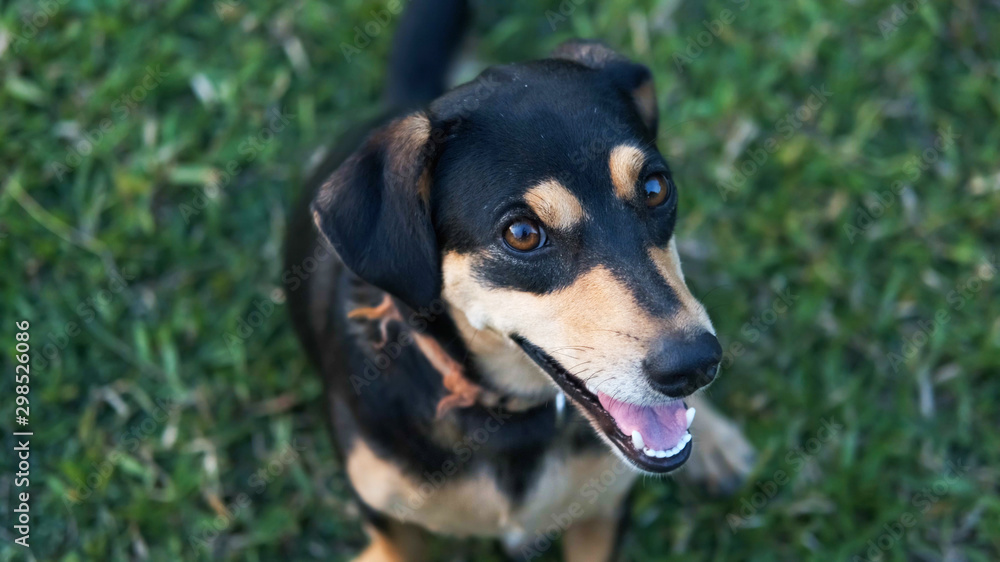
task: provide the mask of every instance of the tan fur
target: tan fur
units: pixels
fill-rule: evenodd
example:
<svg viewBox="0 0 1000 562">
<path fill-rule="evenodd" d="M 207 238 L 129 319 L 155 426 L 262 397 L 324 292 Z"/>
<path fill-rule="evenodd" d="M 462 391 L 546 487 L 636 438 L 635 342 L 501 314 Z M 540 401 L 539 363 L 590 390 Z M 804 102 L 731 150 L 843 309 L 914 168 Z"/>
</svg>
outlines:
<svg viewBox="0 0 1000 562">
<path fill-rule="evenodd" d="M 470 406 L 476 403 L 485 392 L 482 388 L 466 379 L 463 367 L 449 355 L 435 338 L 411 329 L 410 334 L 423 355 L 440 374 L 445 388 L 448 392 L 437 404 L 437 416 L 441 417 L 453 408 Z M 382 340 L 383 344 L 388 339 L 387 332 L 388 322 L 393 321 L 403 323 L 403 318 L 390 297 L 387 293 L 380 304 L 374 307 L 366 307 L 355 309 L 348 313 L 348 318 L 353 319 L 379 320 Z"/>
<path fill-rule="evenodd" d="M 592 68 L 600 68 L 613 61 L 625 61 L 627 59 L 605 45 L 598 43 L 575 41 L 570 40 L 560 45 L 552 52 L 552 57 L 571 60 L 585 65 Z"/>
<path fill-rule="evenodd" d="M 511 507 L 508 499 L 497 490 L 492 480 L 482 475 L 460 478 L 449 478 L 441 487 L 412 478 L 395 465 L 377 456 L 360 436 L 355 442 L 347 458 L 347 472 L 352 484 L 363 501 L 370 507 L 404 522 L 411 522 L 432 531 L 457 536 L 484 535 L 494 536 L 510 522 Z"/>
<path fill-rule="evenodd" d="M 584 217 L 584 211 L 578 199 L 564 186 L 556 180 L 551 179 L 543 182 L 527 191 L 524 197 L 525 201 L 543 223 L 552 228 L 559 229 L 568 229 L 579 223 Z"/>
<path fill-rule="evenodd" d="M 656 121 L 658 114 L 655 93 L 655 88 L 652 79 L 645 82 L 633 91 L 633 97 L 638 113 L 647 127 L 651 128 Z"/>
<path fill-rule="evenodd" d="M 694 333 L 702 330 L 706 330 L 714 334 L 715 330 L 704 307 L 691 293 L 685 282 L 679 255 L 676 246 L 676 241 L 672 238 L 667 248 L 651 248 L 649 254 L 661 275 L 671 287 L 682 304 L 682 308 L 674 319 L 675 329 L 682 332 Z"/>
<path fill-rule="evenodd" d="M 646 405 L 662 398 L 648 386 L 642 374 L 642 361 L 646 357 L 649 344 L 668 327 L 663 319 L 654 318 L 636 302 L 632 294 L 608 269 L 599 266 L 578 277 L 572 285 L 546 295 L 539 295 L 507 289 L 494 289 L 480 283 L 474 275 L 476 256 L 453 253 L 444 256 L 442 265 L 444 281 L 443 296 L 452 307 L 462 311 L 473 328 L 506 334 L 517 333 L 545 350 L 579 378 L 592 381 L 607 393 L 614 392 L 623 400 Z"/>
<path fill-rule="evenodd" d="M 570 527 L 565 534 L 563 540 L 563 553 L 565 562 L 610 562 L 615 543 L 617 530 L 617 520 L 613 518 L 593 518 L 576 524 Z"/>
<path fill-rule="evenodd" d="M 414 188 L 425 205 L 429 203 L 430 189 L 430 176 L 427 164 L 430 148 L 429 142 L 431 130 L 429 118 L 422 113 L 414 113 L 391 123 L 384 128 L 377 131 L 366 141 L 366 146 L 371 147 L 387 144 L 388 161 L 383 171 L 383 179 L 388 184 L 407 189 Z M 357 169 L 358 161 L 366 151 L 359 150 L 346 159 L 337 170 L 322 185 L 316 196 L 315 205 L 321 209 L 328 209 L 337 191 L 350 183 L 351 176 Z M 321 213 L 313 211 L 313 222 L 322 230 Z"/>
<path fill-rule="evenodd" d="M 394 522 L 390 520 L 386 524 L 390 527 L 385 532 L 367 524 L 365 530 L 370 540 L 369 546 L 352 561 L 354 562 L 415 562 L 425 560 L 424 552 L 425 548 L 423 537 L 419 535 L 419 530 L 407 525 Z"/>
<path fill-rule="evenodd" d="M 539 295 L 507 289 L 495 289 L 481 283 L 474 274 L 477 256 L 452 252 L 444 256 L 442 264 L 444 282 L 443 295 L 450 306 L 463 337 L 491 380 L 510 392 L 521 388 L 526 396 L 545 396 L 546 375 L 505 335 L 516 333 L 539 346 L 579 378 L 596 385 L 599 390 L 627 402 L 649 405 L 666 401 L 648 385 L 641 366 L 651 344 L 667 333 L 691 334 L 703 331 L 715 332 L 704 306 L 693 296 L 685 283 L 674 240 L 665 248 L 650 249 L 649 255 L 660 273 L 676 294 L 681 304 L 676 313 L 664 318 L 654 317 L 636 302 L 630 291 L 604 267 L 597 267 L 582 275 L 570 286 L 546 295 Z"/>
<path fill-rule="evenodd" d="M 385 294 L 382 301 L 378 305 L 371 307 L 361 307 L 351 310 L 347 315 L 347 319 L 359 319 L 370 320 L 379 322 L 380 334 L 381 340 L 376 343 L 376 347 L 384 346 L 388 339 L 387 331 L 389 322 L 394 321 L 402 322 L 402 318 L 389 295 Z"/>
<path fill-rule="evenodd" d="M 401 548 L 392 542 L 390 538 L 376 530 L 375 528 L 371 527 L 366 529 L 369 540 L 368 547 L 363 550 L 354 560 L 354 562 L 405 562 L 413 559 L 406 556 Z"/>
<path fill-rule="evenodd" d="M 569 515 L 575 524 L 595 517 L 612 518 L 616 516 L 622 499 L 638 476 L 626 463 L 615 456 L 609 450 L 568 457 L 550 455 L 528 499 L 517 513 L 516 518 L 525 532 L 548 531 L 559 516 Z"/>
<path fill-rule="evenodd" d="M 551 450 L 543 460 L 538 476 L 521 504 L 515 509 L 504 494 L 497 489 L 492 475 L 484 472 L 463 477 L 452 477 L 439 485 L 406 474 L 395 464 L 379 457 L 359 435 L 347 456 L 347 473 L 352 485 L 366 504 L 400 522 L 394 524 L 406 531 L 410 524 L 435 532 L 459 537 L 480 536 L 501 538 L 514 550 L 552 532 L 564 532 L 564 559 L 570 562 L 608 560 L 622 501 L 638 475 L 610 452 L 594 452 L 568 457 L 560 450 Z M 753 450 L 732 422 L 715 412 L 702 397 L 690 397 L 688 402 L 700 411 L 692 428 L 695 438 L 693 455 L 681 477 L 706 482 L 711 486 L 741 481 L 751 470 Z M 374 533 L 371 544 L 358 560 L 365 561 L 419 560 L 414 554 L 418 537 L 408 528 L 408 532 Z"/>
<path fill-rule="evenodd" d="M 385 536 L 377 533 L 370 533 L 370 544 L 357 557 L 353 559 L 353 562 L 405 562 L 407 559 L 401 550 L 395 545 Z"/>
<path fill-rule="evenodd" d="M 611 151 L 609 159 L 609 169 L 616 196 L 623 200 L 629 201 L 636 199 L 638 177 L 645 160 L 643 153 L 639 148 L 629 145 L 618 145 Z"/>
<path fill-rule="evenodd" d="M 429 202 L 430 190 L 430 176 L 426 166 L 426 159 L 421 156 L 427 145 L 430 137 L 431 127 L 429 119 L 423 113 L 416 113 L 408 116 L 390 125 L 387 133 L 390 137 L 390 148 L 388 152 L 390 160 L 387 172 L 395 175 L 405 181 L 416 181 L 418 192 L 425 203 Z"/>
<path fill-rule="evenodd" d="M 597 517 L 611 517 L 615 515 L 622 499 L 636 477 L 635 473 L 608 451 L 568 457 L 560 450 L 551 451 L 544 460 L 538 476 L 521 504 L 516 508 L 496 486 L 493 475 L 482 471 L 462 476 L 453 476 L 440 485 L 404 473 L 399 467 L 377 455 L 362 438 L 358 436 L 346 458 L 347 474 L 362 500 L 370 507 L 403 522 L 409 522 L 434 532 L 455 536 L 522 537 L 528 541 L 553 526 L 553 515 L 567 515 L 575 522 Z"/>
<path fill-rule="evenodd" d="M 502 394 L 514 397 L 513 401 L 508 401 L 508 408 L 515 411 L 528 408 L 549 400 L 554 396 L 556 391 L 550 377 L 546 374 L 509 338 L 490 328 L 478 329 L 472 326 L 464 312 L 451 306 L 450 313 L 470 352 L 470 357 L 478 369 Z"/>
</svg>

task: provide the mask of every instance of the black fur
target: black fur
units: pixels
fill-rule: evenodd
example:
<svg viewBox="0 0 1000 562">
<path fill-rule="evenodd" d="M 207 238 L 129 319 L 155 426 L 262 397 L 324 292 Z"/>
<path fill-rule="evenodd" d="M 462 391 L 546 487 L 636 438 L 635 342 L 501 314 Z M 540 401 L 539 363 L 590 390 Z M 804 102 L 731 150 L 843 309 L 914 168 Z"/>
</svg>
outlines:
<svg viewBox="0 0 1000 562">
<path fill-rule="evenodd" d="M 385 95 L 389 104 L 396 107 L 408 107 L 428 102 L 443 93 L 450 59 L 454 56 L 463 37 L 469 17 L 469 10 L 465 0 L 410 0 L 397 28 L 389 61 L 388 78 Z"/>
<path fill-rule="evenodd" d="M 542 294 L 567 286 L 580 274 L 601 263 L 631 287 L 638 301 L 653 309 L 677 307 L 677 296 L 642 256 L 646 248 L 669 241 L 677 212 L 676 202 L 648 210 L 637 193 L 635 202 L 622 202 L 598 178 L 608 177 L 607 159 L 592 156 L 622 143 L 644 148 L 649 172 L 671 173 L 655 147 L 656 121 L 638 111 L 632 92 L 650 78 L 648 69 L 620 58 L 557 58 L 491 68 L 474 81 L 442 95 L 445 60 L 459 43 L 467 13 L 463 2 L 447 2 L 446 17 L 434 19 L 433 2 L 415 0 L 400 26 L 401 41 L 394 50 L 387 99 L 393 105 L 385 116 L 352 132 L 317 170 L 290 222 L 284 281 L 293 320 L 309 356 L 323 376 L 331 422 L 338 446 L 345 451 L 360 434 L 378 452 L 420 479 L 451 465 L 458 476 L 488 463 L 500 487 L 515 503 L 521 501 L 536 475 L 543 452 L 559 446 L 576 452 L 605 447 L 574 408 L 566 408 L 566 422 L 558 424 L 552 403 L 517 412 L 477 405 L 456 410 L 451 422 L 466 437 L 495 419 L 500 428 L 481 444 L 461 440 L 446 447 L 433 434 L 436 404 L 446 392 L 440 375 L 414 345 L 401 345 L 388 362 L 377 359 L 392 344 L 414 331 L 431 335 L 464 367 L 468 379 L 488 388 L 491 383 L 478 374 L 441 300 L 441 253 L 451 250 L 485 250 L 489 257 L 476 273 L 490 285 Z M 570 189 L 587 209 L 589 218 L 572 230 L 549 232 L 553 245 L 529 256 L 505 249 L 498 235 L 505 220 L 526 212 L 521 201 L 527 187 L 553 176 Z M 405 166 L 396 166 L 389 122 L 416 111 L 430 122 L 431 138 L 409 156 Z M 378 321 L 348 320 L 349 310 L 378 304 L 388 291 L 405 321 L 389 323 L 384 343 Z M 321 264 L 309 275 L 290 274 L 312 258 Z M 432 187 L 426 201 L 415 187 L 425 172 Z M 436 35 L 419 32 L 421 23 L 434 26 Z M 376 526 L 382 517 L 370 509 L 365 511 Z M 427 108 L 413 110 L 413 104 L 433 100 Z M 317 216 L 323 235 L 312 224 Z M 336 253 L 321 239 L 328 237 Z"/>
</svg>

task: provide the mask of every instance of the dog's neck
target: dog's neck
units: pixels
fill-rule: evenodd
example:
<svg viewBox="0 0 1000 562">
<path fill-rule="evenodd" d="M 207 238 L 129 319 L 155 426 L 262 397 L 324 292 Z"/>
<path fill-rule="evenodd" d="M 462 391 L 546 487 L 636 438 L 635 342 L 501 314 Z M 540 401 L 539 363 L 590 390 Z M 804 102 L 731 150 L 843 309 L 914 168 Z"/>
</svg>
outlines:
<svg viewBox="0 0 1000 562">
<path fill-rule="evenodd" d="M 382 342 L 388 340 L 387 323 L 398 322 L 409 327 L 414 345 L 441 376 L 445 392 L 437 406 L 437 413 L 439 417 L 454 408 L 462 408 L 477 404 L 491 409 L 500 408 L 512 412 L 522 412 L 551 402 L 558 392 L 551 380 L 510 338 L 490 329 L 478 329 L 472 326 L 464 312 L 448 305 L 442 314 L 418 314 L 402 302 L 378 290 L 381 299 L 372 306 L 361 306 L 349 311 L 348 318 L 379 322 Z M 371 302 L 371 295 L 357 300 Z"/>
<path fill-rule="evenodd" d="M 510 338 L 487 327 L 477 328 L 470 323 L 464 312 L 452 306 L 448 306 L 450 317 L 469 355 L 468 363 L 474 368 L 478 382 L 504 398 L 509 409 L 516 410 L 530 408 L 553 400 L 558 392 L 550 378 Z"/>
</svg>

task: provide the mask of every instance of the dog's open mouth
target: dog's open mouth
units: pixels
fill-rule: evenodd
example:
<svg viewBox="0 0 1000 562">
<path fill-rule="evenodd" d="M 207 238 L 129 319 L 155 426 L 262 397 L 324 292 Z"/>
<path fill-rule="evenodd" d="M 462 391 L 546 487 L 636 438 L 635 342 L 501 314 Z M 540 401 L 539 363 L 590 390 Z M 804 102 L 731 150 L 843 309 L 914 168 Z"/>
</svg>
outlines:
<svg viewBox="0 0 1000 562">
<path fill-rule="evenodd" d="M 679 468 L 691 455 L 691 435 L 688 431 L 695 412 L 680 400 L 654 406 L 645 406 L 619 401 L 595 389 L 587 388 L 584 382 L 572 375 L 555 360 L 535 345 L 520 337 L 514 336 L 514 340 L 557 384 L 565 393 L 591 415 L 606 438 L 615 444 L 624 455 L 639 469 L 654 473 L 665 473 Z"/>
</svg>

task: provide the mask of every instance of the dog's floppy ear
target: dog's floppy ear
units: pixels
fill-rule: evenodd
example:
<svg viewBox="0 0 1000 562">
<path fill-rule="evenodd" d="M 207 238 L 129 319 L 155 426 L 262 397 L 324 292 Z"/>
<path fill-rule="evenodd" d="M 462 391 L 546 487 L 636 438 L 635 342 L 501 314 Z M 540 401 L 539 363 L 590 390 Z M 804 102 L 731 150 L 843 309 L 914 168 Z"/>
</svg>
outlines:
<svg viewBox="0 0 1000 562">
<path fill-rule="evenodd" d="M 336 250 L 347 267 L 364 280 L 396 296 L 415 309 L 429 306 L 440 292 L 440 256 L 429 212 L 430 170 L 435 145 L 430 140 L 431 126 L 426 113 L 417 112 L 394 121 L 372 133 L 357 151 L 347 158 L 322 185 L 311 207 L 315 223 Z"/>
<path fill-rule="evenodd" d="M 646 66 L 635 63 L 598 41 L 575 39 L 561 44 L 552 53 L 552 58 L 570 60 L 591 68 L 610 73 L 615 83 L 632 97 L 637 113 L 653 137 L 657 136 L 658 112 L 652 74 Z"/>
</svg>

